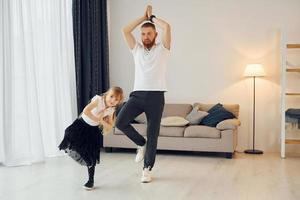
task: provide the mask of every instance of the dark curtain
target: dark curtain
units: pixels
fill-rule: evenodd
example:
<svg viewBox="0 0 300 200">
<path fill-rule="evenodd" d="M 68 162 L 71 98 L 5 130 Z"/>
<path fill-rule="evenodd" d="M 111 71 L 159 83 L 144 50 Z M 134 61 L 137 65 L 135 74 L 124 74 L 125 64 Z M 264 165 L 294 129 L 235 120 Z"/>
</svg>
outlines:
<svg viewBox="0 0 300 200">
<path fill-rule="evenodd" d="M 73 26 L 75 58 L 76 74 L 77 101 L 78 113 L 81 113 L 84 107 L 95 94 L 100 94 L 106 91 L 109 87 L 109 75 L 108 62 L 109 58 L 108 51 L 108 37 L 107 14 L 107 0 L 73 0 Z"/>
</svg>

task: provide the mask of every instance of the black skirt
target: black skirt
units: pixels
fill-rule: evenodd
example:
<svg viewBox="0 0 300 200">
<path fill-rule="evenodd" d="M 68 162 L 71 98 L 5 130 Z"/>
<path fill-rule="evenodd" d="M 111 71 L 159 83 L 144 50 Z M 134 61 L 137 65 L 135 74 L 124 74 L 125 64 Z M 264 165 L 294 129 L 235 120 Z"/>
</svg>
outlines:
<svg viewBox="0 0 300 200">
<path fill-rule="evenodd" d="M 68 127 L 66 128 L 64 137 L 62 141 L 59 146 L 59 150 L 64 150 L 69 156 L 77 162 L 82 165 L 88 166 L 92 166 L 100 163 L 100 155 L 101 143 L 103 135 L 101 134 L 102 130 L 97 126 L 92 126 L 86 123 L 82 118 L 78 118 Z"/>
</svg>

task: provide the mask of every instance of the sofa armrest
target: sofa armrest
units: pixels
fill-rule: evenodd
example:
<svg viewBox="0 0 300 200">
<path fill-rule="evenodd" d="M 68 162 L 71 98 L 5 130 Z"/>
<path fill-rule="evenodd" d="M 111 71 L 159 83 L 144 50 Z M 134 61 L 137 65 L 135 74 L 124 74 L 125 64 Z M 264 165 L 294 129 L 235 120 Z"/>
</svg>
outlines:
<svg viewBox="0 0 300 200">
<path fill-rule="evenodd" d="M 237 127 L 241 125 L 241 124 L 240 120 L 236 119 L 226 119 L 228 120 L 224 120 L 218 123 L 216 127 L 217 129 L 222 130 L 233 130 L 237 128 Z"/>
</svg>

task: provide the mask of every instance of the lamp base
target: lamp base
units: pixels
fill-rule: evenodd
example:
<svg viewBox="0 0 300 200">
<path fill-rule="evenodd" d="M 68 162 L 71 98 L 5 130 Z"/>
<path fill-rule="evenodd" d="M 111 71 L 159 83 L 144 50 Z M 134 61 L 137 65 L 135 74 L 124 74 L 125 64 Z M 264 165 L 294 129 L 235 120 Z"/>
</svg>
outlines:
<svg viewBox="0 0 300 200">
<path fill-rule="evenodd" d="M 263 154 L 263 151 L 254 149 L 248 149 L 250 150 L 245 150 L 244 153 L 251 154 Z"/>
</svg>

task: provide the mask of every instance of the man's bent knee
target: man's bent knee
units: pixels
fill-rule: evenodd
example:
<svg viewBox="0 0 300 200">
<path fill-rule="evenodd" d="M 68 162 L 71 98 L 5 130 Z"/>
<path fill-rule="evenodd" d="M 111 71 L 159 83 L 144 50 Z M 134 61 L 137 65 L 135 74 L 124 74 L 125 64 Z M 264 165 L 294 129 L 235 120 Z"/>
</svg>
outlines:
<svg viewBox="0 0 300 200">
<path fill-rule="evenodd" d="M 117 118 L 116 121 L 115 125 L 118 129 L 122 130 L 123 128 L 129 125 L 129 123 L 128 123 L 124 120 L 120 118 Z"/>
</svg>

